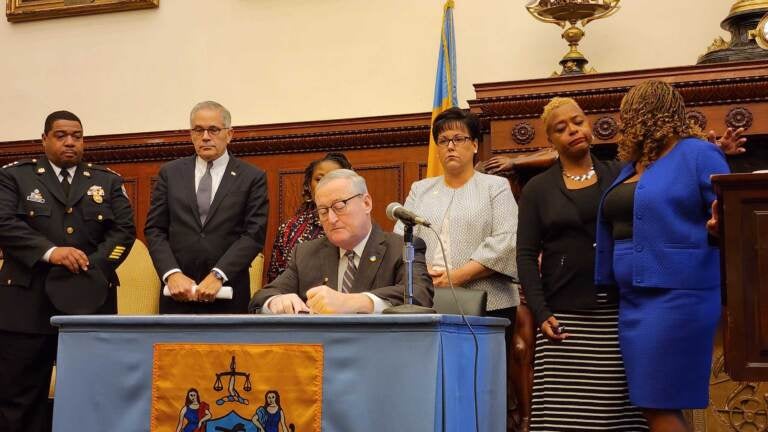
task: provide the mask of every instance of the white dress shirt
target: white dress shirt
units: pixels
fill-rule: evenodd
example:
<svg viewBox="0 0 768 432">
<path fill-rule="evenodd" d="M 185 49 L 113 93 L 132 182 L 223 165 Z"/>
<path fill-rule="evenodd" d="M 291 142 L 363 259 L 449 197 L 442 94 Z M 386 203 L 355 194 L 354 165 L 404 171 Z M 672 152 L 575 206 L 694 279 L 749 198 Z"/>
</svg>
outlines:
<svg viewBox="0 0 768 432">
<path fill-rule="evenodd" d="M 212 202 L 219 186 L 225 173 L 227 165 L 230 159 L 229 153 L 225 151 L 220 157 L 213 161 L 213 164 L 211 168 L 212 188 L 211 193 L 211 202 Z M 197 156 L 195 159 L 195 191 L 197 191 L 200 182 L 206 171 L 208 162 Z"/>
</svg>

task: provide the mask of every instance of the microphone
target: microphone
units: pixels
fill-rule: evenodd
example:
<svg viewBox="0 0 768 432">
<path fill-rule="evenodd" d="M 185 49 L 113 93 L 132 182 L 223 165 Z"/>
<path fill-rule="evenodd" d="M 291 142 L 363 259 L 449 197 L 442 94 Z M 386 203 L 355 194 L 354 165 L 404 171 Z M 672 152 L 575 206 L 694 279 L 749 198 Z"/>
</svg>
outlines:
<svg viewBox="0 0 768 432">
<path fill-rule="evenodd" d="M 401 220 L 404 223 L 414 225 L 418 224 L 427 227 L 431 226 L 431 223 L 424 218 L 403 207 L 401 203 L 393 202 L 386 207 L 386 214 L 389 219 L 393 221 Z"/>
</svg>

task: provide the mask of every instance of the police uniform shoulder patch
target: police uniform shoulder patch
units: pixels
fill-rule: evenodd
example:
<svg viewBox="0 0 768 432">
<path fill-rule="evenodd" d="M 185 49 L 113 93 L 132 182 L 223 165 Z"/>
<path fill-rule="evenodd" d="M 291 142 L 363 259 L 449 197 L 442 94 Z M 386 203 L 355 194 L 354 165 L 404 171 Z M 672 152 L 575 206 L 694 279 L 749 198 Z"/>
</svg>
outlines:
<svg viewBox="0 0 768 432">
<path fill-rule="evenodd" d="M 98 170 L 104 172 L 108 172 L 113 174 L 119 177 L 123 176 L 119 173 L 108 167 L 89 163 L 90 164 L 87 164 L 90 169 L 94 170 Z"/>
</svg>

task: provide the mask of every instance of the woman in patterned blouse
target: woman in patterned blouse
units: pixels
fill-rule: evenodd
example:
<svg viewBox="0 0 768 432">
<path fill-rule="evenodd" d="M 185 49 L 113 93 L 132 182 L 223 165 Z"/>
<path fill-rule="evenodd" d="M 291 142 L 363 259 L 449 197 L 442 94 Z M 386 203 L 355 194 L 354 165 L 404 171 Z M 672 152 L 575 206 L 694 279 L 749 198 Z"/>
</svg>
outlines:
<svg viewBox="0 0 768 432">
<path fill-rule="evenodd" d="M 287 267 L 291 253 L 297 244 L 326 236 L 317 216 L 314 200 L 314 189 L 321 178 L 329 172 L 340 168 L 351 169 L 351 164 L 343 153 L 331 153 L 327 154 L 322 158 L 311 162 L 305 169 L 302 195 L 304 200 L 294 216 L 282 224 L 278 229 L 276 238 L 274 243 L 267 277 L 269 283 L 278 277 Z"/>
</svg>

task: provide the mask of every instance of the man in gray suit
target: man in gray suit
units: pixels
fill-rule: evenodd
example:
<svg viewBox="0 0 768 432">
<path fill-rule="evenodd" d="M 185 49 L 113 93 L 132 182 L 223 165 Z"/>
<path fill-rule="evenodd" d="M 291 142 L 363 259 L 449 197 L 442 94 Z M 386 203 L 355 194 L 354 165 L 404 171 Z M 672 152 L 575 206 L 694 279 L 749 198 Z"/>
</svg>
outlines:
<svg viewBox="0 0 768 432">
<path fill-rule="evenodd" d="M 249 310 L 255 313 L 289 314 L 300 313 L 379 313 L 385 308 L 403 303 L 406 280 L 406 267 L 402 261 L 403 239 L 400 235 L 382 231 L 371 219 L 372 201 L 363 178 L 351 170 L 339 169 L 329 173 L 318 183 L 315 193 L 318 215 L 327 237 L 299 244 L 294 251 L 288 267 L 278 278 L 255 294 L 250 303 Z M 424 254 L 426 247 L 422 240 L 415 238 L 414 281 L 414 304 L 432 306 L 433 284 L 427 272 Z"/>
<path fill-rule="evenodd" d="M 266 176 L 262 170 L 230 155 L 226 148 L 233 136 L 230 112 L 217 102 L 207 101 L 195 105 L 190 114 L 191 137 L 196 155 L 179 159 L 162 166 L 153 193 L 144 233 L 158 275 L 168 287 L 170 297 L 161 296 L 160 312 L 201 314 L 220 313 L 246 313 L 250 294 L 249 266 L 264 246 L 268 210 Z M 223 286 L 232 286 L 232 299 L 216 299 Z"/>
</svg>

